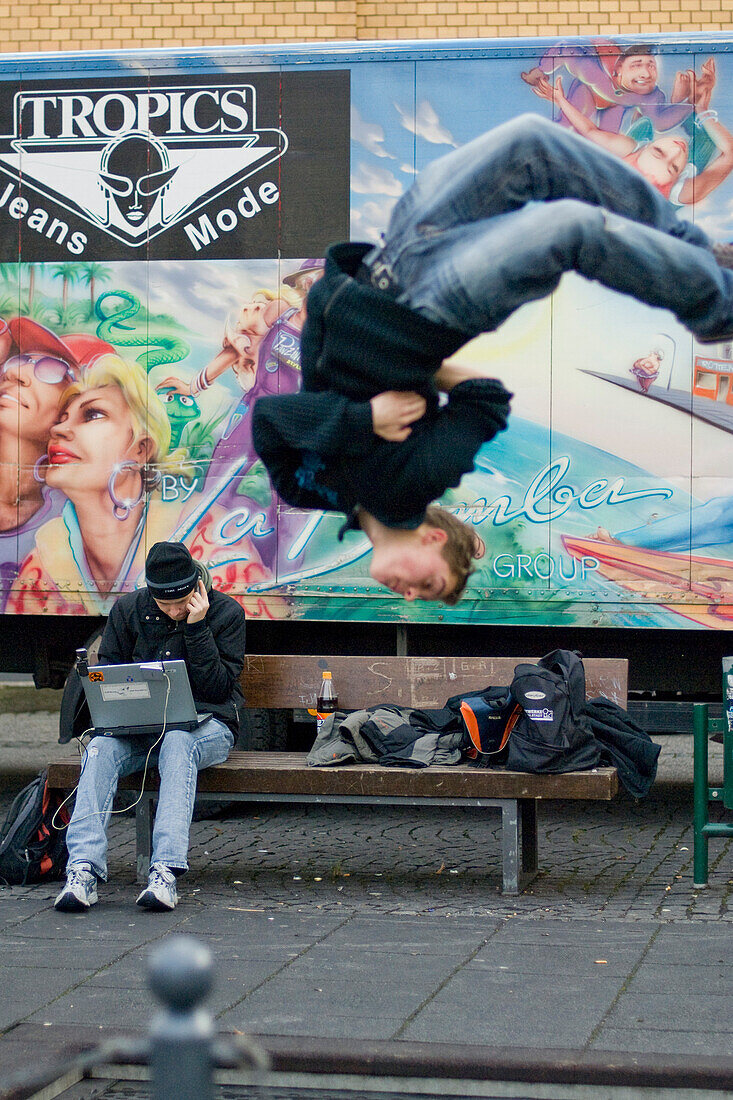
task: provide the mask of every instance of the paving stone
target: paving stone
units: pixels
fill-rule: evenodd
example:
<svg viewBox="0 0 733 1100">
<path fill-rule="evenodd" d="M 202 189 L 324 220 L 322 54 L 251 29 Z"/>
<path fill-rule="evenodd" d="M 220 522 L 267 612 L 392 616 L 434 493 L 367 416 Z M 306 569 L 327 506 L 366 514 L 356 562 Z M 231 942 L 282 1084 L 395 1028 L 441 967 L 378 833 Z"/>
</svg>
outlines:
<svg viewBox="0 0 733 1100">
<path fill-rule="evenodd" d="M 103 967 L 119 957 L 126 950 L 112 939 L 106 940 L 88 941 L 76 940 L 67 944 L 61 944 L 49 938 L 47 946 L 35 936 L 25 937 L 17 934 L 5 935 L 0 939 L 0 968 L 11 970 L 31 965 L 40 967 L 77 969 L 81 967 L 88 971 Z M 140 960 L 136 959 L 134 964 L 139 966 Z"/>
<path fill-rule="evenodd" d="M 389 1040 L 397 1033 L 402 1022 L 401 1017 L 362 1017 L 346 1016 L 339 1018 L 330 1017 L 320 1018 L 290 1007 L 291 1010 L 254 1012 L 247 1008 L 243 1011 L 239 1008 L 232 1010 L 218 1021 L 225 1029 L 234 1028 L 257 1035 L 307 1036 L 353 1040 Z"/>
<path fill-rule="evenodd" d="M 110 1027 L 128 1027 L 136 1021 L 150 1020 L 155 1009 L 152 996 L 147 990 L 136 986 L 124 989 L 115 989 L 113 994 L 107 986 L 93 985 L 89 980 L 78 987 L 39 1008 L 26 1018 L 29 1022 L 43 1024 L 61 1021 L 65 1024 Z"/>
<path fill-rule="evenodd" d="M 327 915 L 320 916 L 311 914 L 303 916 L 290 912 L 256 914 L 245 911 L 235 905 L 230 906 L 224 905 L 197 911 L 195 919 L 186 931 L 203 934 L 240 936 L 243 942 L 251 940 L 256 942 L 281 946 L 287 943 L 296 948 L 306 942 L 312 942 L 328 934 L 344 920 L 347 916 Z"/>
<path fill-rule="evenodd" d="M 216 971 L 214 988 L 228 1004 L 233 1003 L 258 986 L 278 973 L 286 963 L 275 960 L 269 961 L 238 960 L 234 961 L 224 956 L 217 958 L 215 955 Z M 136 989 L 145 990 L 148 998 L 147 964 L 145 958 L 135 957 L 101 969 L 90 977 L 87 984 L 88 988 L 105 987 L 109 989 Z M 206 1001 L 210 1008 L 213 1001 Z"/>
<path fill-rule="evenodd" d="M 355 983 L 349 979 L 315 978 L 306 981 L 302 975 L 295 977 L 277 976 L 244 999 L 241 1006 L 248 1014 L 255 1012 L 294 1013 L 298 1018 L 311 1019 L 315 1027 L 324 1018 L 338 1019 L 348 1017 L 375 1018 L 384 1015 L 402 1019 L 417 1009 L 430 991 L 386 983 L 381 976 L 370 982 L 362 981 Z M 228 1017 L 220 1017 L 220 1023 L 225 1024 Z"/>
<path fill-rule="evenodd" d="M 447 1042 L 540 1048 L 584 1049 L 606 1011 L 615 991 L 609 990 L 607 995 L 594 996 L 592 991 L 573 982 L 566 998 L 559 990 L 554 998 L 544 989 L 541 994 L 535 989 L 529 990 L 518 982 L 505 988 L 493 983 L 477 992 L 478 1000 L 470 1000 L 467 995 L 454 999 L 447 993 L 438 996 L 400 1031 L 399 1038 L 409 1041 L 430 1042 Z M 581 1002 L 572 1003 L 570 996 L 581 997 Z"/>
<path fill-rule="evenodd" d="M 530 945 L 566 947 L 571 944 L 576 945 L 579 938 L 595 951 L 612 942 L 619 947 L 647 946 L 649 935 L 645 930 L 624 922 L 608 921 L 602 918 L 591 920 L 579 918 L 571 922 L 556 920 L 550 916 L 538 921 L 516 920 L 504 921 L 500 926 L 497 942 L 504 944 Z"/>
<path fill-rule="evenodd" d="M 667 927 L 664 927 L 651 945 L 646 959 L 648 963 L 695 966 L 718 965 L 722 967 L 733 967 L 733 936 L 729 935 L 721 937 L 717 929 L 707 927 L 702 928 L 686 925 L 691 934 L 669 936 Z"/>
<path fill-rule="evenodd" d="M 603 1027 L 590 1046 L 591 1050 L 650 1054 L 688 1055 L 731 1058 L 731 1041 L 729 1033 L 704 1034 L 699 1032 L 683 1030 L 651 1030 L 638 1025 L 632 1029 L 609 1027 Z"/>
<path fill-rule="evenodd" d="M 496 921 L 491 921 L 477 928 L 475 920 L 470 926 L 462 925 L 460 919 L 452 920 L 449 925 L 443 917 L 435 917 L 412 920 L 405 918 L 397 920 L 354 917 L 330 934 L 327 939 L 328 949 L 349 951 L 353 953 L 374 953 L 421 952 L 434 955 L 463 956 L 467 952 L 478 949 L 496 929 Z"/>
<path fill-rule="evenodd" d="M 123 905 L 105 903 L 101 902 L 86 913 L 58 913 L 49 900 L 48 907 L 24 922 L 22 928 L 23 936 L 30 940 L 60 941 L 77 951 L 88 943 L 113 941 L 119 946 L 131 946 L 148 940 L 187 923 L 186 907 L 179 908 L 172 913 L 154 913 L 144 911 L 130 903 Z"/>
<path fill-rule="evenodd" d="M 147 987 L 135 985 L 111 988 L 92 977 L 79 987 L 50 1002 L 27 1017 L 29 1021 L 39 1023 L 60 1020 L 67 1024 L 72 1024 L 114 1027 L 139 1027 L 147 1023 L 159 1008 Z M 242 982 L 232 983 L 217 980 L 207 1000 L 207 1008 L 214 1016 L 225 1011 L 238 1002 L 248 992 L 249 986 Z"/>
<path fill-rule="evenodd" d="M 447 1002 L 468 1007 L 480 1003 L 494 1007 L 501 1001 L 511 1005 L 511 1015 L 516 1018 L 521 1012 L 521 1005 L 527 1005 L 529 1018 L 538 1014 L 531 1006 L 537 995 L 538 983 L 519 971 L 503 971 L 483 972 L 464 968 L 452 976 L 444 985 L 426 1010 L 432 1012 L 435 1005 L 439 1006 Z M 567 966 L 564 973 L 558 973 L 554 982 L 544 982 L 541 993 L 544 1007 L 550 1017 L 556 1012 L 568 1016 L 580 1010 L 581 1014 L 591 1010 L 591 1006 L 610 1007 L 623 984 L 623 979 L 600 968 L 587 977 L 568 972 Z"/>
<path fill-rule="evenodd" d="M 405 951 L 385 952 L 381 953 L 378 967 L 371 951 L 356 952 L 344 951 L 333 951 L 327 939 L 323 944 L 313 946 L 303 955 L 291 961 L 289 972 L 306 978 L 314 974 L 335 978 L 345 978 L 357 982 L 373 979 L 375 972 L 388 972 L 390 981 L 395 984 L 407 984 L 413 987 L 441 981 L 453 972 L 457 966 L 463 964 L 463 956 L 435 955 L 412 949 Z"/>
<path fill-rule="evenodd" d="M 530 975 L 544 982 L 554 975 L 561 975 L 568 969 L 568 944 L 506 944 L 501 937 L 496 937 L 466 965 L 466 971 L 492 973 L 498 970 Z M 624 947 L 616 943 L 614 938 L 610 937 L 600 946 L 595 948 L 582 942 L 574 944 L 573 973 L 582 977 L 591 977 L 601 969 L 605 975 L 627 975 L 642 957 L 644 948 L 642 943 L 635 947 Z"/>
<path fill-rule="evenodd" d="M 705 965 L 695 965 L 688 962 L 650 963 L 648 956 L 631 978 L 627 986 L 629 993 L 645 993 L 649 994 L 678 993 L 684 995 L 695 989 L 714 995 L 729 996 L 733 999 L 733 971 L 715 964 Z"/>
<path fill-rule="evenodd" d="M 47 889 L 36 887 L 1 887 L 0 892 L 0 932 L 10 933 L 30 918 L 45 910 L 52 895 L 48 893 Z"/>
<path fill-rule="evenodd" d="M 5 1030 L 15 1025 L 19 1021 L 31 1016 L 37 1009 L 48 1004 L 85 978 L 86 972 L 82 966 L 75 970 L 68 968 L 37 967 L 28 964 L 23 970 L 21 980 L 11 981 L 5 974 L 3 982 L 3 995 L 0 999 L 0 1029 Z"/>
<path fill-rule="evenodd" d="M 667 1031 L 685 1029 L 706 1034 L 711 1032 L 729 1034 L 729 1049 L 733 1048 L 733 1016 L 731 1012 L 731 998 L 729 994 L 713 994 L 693 985 L 685 993 L 672 990 L 662 994 L 634 992 L 626 992 L 609 1014 L 607 1021 L 610 1027 L 631 1028 L 638 1024 L 647 1030 L 656 1029 Z"/>
<path fill-rule="evenodd" d="M 728 925 L 723 921 L 701 925 L 691 920 L 687 920 L 683 922 L 666 923 L 661 926 L 660 934 L 655 942 L 669 944 L 672 949 L 677 950 L 684 946 L 683 941 L 699 943 L 705 942 L 713 946 L 730 943 L 730 930 Z"/>
</svg>

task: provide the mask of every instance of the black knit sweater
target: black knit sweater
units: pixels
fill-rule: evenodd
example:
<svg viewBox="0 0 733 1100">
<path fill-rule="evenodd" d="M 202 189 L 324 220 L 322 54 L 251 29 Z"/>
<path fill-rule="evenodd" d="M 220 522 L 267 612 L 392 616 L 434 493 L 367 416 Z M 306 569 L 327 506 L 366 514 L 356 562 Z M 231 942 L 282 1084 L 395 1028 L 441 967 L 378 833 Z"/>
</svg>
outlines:
<svg viewBox="0 0 733 1100">
<path fill-rule="evenodd" d="M 455 385 L 445 405 L 440 405 L 432 377 L 443 362 L 470 338 L 468 334 L 434 323 L 384 293 L 353 278 L 370 246 L 346 243 L 328 250 L 324 276 L 310 290 L 301 345 L 302 390 L 298 394 L 259 398 L 254 408 L 253 445 L 268 468 L 275 491 L 293 507 L 349 512 L 359 505 L 389 527 L 416 527 L 424 517 L 425 507 L 472 468 L 474 457 L 481 444 L 506 427 L 510 395 L 498 381 L 477 379 Z M 420 391 L 428 402 L 427 411 L 404 442 L 387 442 L 373 433 L 370 398 L 392 389 Z"/>
</svg>

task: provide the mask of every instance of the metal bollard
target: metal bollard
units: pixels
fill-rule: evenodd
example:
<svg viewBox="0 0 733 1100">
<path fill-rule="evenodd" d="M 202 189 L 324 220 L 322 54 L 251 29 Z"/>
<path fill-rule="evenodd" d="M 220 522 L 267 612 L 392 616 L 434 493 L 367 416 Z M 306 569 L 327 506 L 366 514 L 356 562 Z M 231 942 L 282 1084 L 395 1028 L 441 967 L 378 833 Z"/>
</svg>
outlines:
<svg viewBox="0 0 733 1100">
<path fill-rule="evenodd" d="M 198 1005 L 211 989 L 213 982 L 213 960 L 208 948 L 191 936 L 173 935 L 149 956 L 149 983 L 154 994 L 164 1007 L 152 1020 L 150 1063 L 153 1100 L 213 1100 L 213 1046 L 214 1030 L 211 1015 Z"/>
</svg>

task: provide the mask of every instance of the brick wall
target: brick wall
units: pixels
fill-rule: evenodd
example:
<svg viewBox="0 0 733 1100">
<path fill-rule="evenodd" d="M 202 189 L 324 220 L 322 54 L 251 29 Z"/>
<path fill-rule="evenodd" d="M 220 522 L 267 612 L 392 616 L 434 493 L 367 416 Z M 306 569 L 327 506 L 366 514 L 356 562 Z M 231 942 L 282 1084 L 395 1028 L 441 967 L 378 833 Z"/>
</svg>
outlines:
<svg viewBox="0 0 733 1100">
<path fill-rule="evenodd" d="M 203 0 L 199 2 L 141 2 L 130 0 L 106 4 L 80 0 L 74 3 L 0 3 L 3 52 L 220 45 L 326 40 L 415 39 L 462 37 L 645 33 L 728 30 L 732 24 L 733 0 L 437 0 L 421 3 L 357 0 Z"/>
</svg>

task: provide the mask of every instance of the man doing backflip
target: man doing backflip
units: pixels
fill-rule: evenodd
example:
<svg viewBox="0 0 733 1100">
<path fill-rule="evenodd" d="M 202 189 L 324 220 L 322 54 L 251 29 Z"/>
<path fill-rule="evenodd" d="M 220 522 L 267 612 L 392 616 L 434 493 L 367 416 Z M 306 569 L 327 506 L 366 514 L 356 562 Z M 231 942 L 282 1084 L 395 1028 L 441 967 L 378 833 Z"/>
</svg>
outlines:
<svg viewBox="0 0 733 1100">
<path fill-rule="evenodd" d="M 657 307 L 670 309 L 700 342 L 713 342 L 733 336 L 733 272 L 729 269 L 731 246 L 713 246 L 701 228 L 676 217 L 673 206 L 630 166 L 582 138 L 533 114 L 502 125 L 426 167 L 396 206 L 382 246 L 340 244 L 328 250 L 325 275 L 310 291 L 301 347 L 302 392 L 258 399 L 254 413 L 254 446 L 268 467 L 275 491 L 292 506 L 347 512 L 347 527 L 361 528 L 373 544 L 370 575 L 403 597 L 456 601 L 465 585 L 478 542 L 471 530 L 443 509 L 427 506 L 471 469 L 477 449 L 507 425 L 509 393 L 483 369 L 444 362 L 470 339 L 499 327 L 519 306 L 552 293 L 568 270 Z"/>
</svg>

